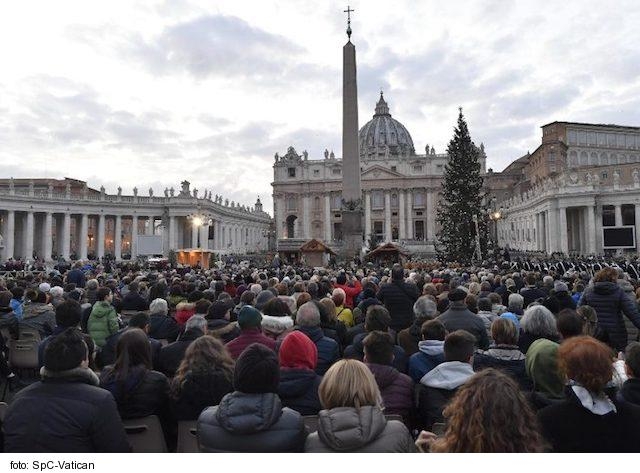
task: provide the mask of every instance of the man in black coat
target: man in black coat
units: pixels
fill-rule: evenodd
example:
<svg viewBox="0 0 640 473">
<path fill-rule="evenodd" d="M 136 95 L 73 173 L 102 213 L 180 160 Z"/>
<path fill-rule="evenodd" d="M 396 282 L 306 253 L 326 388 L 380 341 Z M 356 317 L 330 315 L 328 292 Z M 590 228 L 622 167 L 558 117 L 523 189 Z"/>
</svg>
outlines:
<svg viewBox="0 0 640 473">
<path fill-rule="evenodd" d="M 128 326 L 122 329 L 108 337 L 104 346 L 99 354 L 99 364 L 103 367 L 114 363 L 116 358 L 116 351 L 118 340 L 125 331 L 134 328 L 141 328 L 148 336 L 150 324 L 150 317 L 142 312 L 135 314 L 129 319 Z M 159 371 L 160 355 L 162 347 L 162 343 L 154 338 L 148 337 L 150 345 L 153 368 Z"/>
<path fill-rule="evenodd" d="M 193 341 L 207 333 L 207 322 L 203 316 L 199 315 L 194 315 L 189 319 L 185 325 L 185 332 L 179 336 L 176 341 L 167 345 L 160 350 L 158 369 L 168 377 L 172 379 L 184 357 L 186 350 Z"/>
<path fill-rule="evenodd" d="M 462 289 L 458 288 L 448 292 L 448 298 L 450 302 L 448 310 L 443 313 L 438 317 L 449 333 L 459 330 L 464 330 L 475 336 L 477 340 L 478 348 L 484 350 L 488 349 L 490 343 L 484 323 L 481 318 L 469 310 L 464 300 L 468 294 Z"/>
<path fill-rule="evenodd" d="M 145 311 L 149 309 L 149 304 L 147 300 L 140 295 L 139 291 L 139 287 L 137 282 L 131 282 L 128 286 L 129 291 L 127 293 L 122 299 L 121 302 L 120 310 L 125 311 Z"/>
<path fill-rule="evenodd" d="M 396 332 L 409 327 L 413 321 L 413 306 L 419 295 L 417 287 L 413 284 L 404 281 L 404 268 L 399 264 L 394 264 L 391 276 L 391 282 L 382 285 L 376 297 L 382 302 L 389 312 L 391 316 L 391 322 L 390 327 Z"/>
<path fill-rule="evenodd" d="M 130 448 L 125 431 L 112 395 L 107 391 L 98 387 L 99 382 L 95 373 L 88 368 L 88 349 L 78 329 L 70 328 L 53 339 L 48 345 L 44 355 L 44 367 L 41 373 L 42 379 L 19 392 L 9 406 L 3 424 L 5 439 L 4 448 L 6 452 L 18 453 L 43 452 L 75 453 L 84 452 L 129 452 Z"/>
<path fill-rule="evenodd" d="M 76 287 L 81 288 L 85 288 L 86 279 L 84 271 L 82 269 L 82 264 L 79 260 L 73 265 L 73 269 L 69 271 L 66 275 L 66 284 L 74 283 Z"/>
</svg>

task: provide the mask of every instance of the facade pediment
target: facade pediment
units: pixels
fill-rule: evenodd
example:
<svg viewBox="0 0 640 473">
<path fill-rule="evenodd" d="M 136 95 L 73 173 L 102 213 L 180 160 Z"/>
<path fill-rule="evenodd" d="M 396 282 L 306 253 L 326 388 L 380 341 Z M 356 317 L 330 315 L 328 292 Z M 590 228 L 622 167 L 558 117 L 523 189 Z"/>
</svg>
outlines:
<svg viewBox="0 0 640 473">
<path fill-rule="evenodd" d="M 368 169 L 361 174 L 361 178 L 367 180 L 372 180 L 393 178 L 404 177 L 401 173 L 376 165 Z"/>
</svg>

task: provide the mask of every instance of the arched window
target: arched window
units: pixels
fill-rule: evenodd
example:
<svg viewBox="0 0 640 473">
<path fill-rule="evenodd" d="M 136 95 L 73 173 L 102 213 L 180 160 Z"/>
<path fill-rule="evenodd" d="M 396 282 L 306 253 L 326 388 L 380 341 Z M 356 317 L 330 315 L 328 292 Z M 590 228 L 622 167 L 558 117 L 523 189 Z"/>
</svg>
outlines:
<svg viewBox="0 0 640 473">
<path fill-rule="evenodd" d="M 287 217 L 286 222 L 286 238 L 294 238 L 295 230 L 295 221 L 297 220 L 297 216 L 293 215 L 291 215 Z"/>
</svg>

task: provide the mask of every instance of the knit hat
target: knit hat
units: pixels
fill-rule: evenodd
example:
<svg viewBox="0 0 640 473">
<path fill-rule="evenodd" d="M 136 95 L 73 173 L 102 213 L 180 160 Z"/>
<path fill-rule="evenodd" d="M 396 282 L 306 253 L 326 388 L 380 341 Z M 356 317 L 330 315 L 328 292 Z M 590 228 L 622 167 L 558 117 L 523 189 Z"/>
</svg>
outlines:
<svg viewBox="0 0 640 473">
<path fill-rule="evenodd" d="M 264 345 L 257 343 L 253 343 L 246 348 L 241 354 L 235 364 L 233 384 L 235 390 L 245 393 L 277 393 L 279 381 L 279 368 L 277 355 L 274 351 Z"/>
<path fill-rule="evenodd" d="M 448 299 L 451 301 L 459 301 L 463 300 L 467 297 L 467 293 L 463 290 L 459 288 L 457 288 L 448 293 Z"/>
<path fill-rule="evenodd" d="M 261 311 L 266 303 L 270 300 L 276 297 L 271 291 L 267 290 L 263 290 L 257 295 L 255 305 L 256 308 Z"/>
<path fill-rule="evenodd" d="M 520 330 L 520 323 L 518 318 L 517 315 L 512 312 L 503 312 L 499 317 L 507 319 L 512 321 L 515 325 L 518 331 Z"/>
<path fill-rule="evenodd" d="M 549 397 L 557 399 L 563 397 L 564 389 L 564 383 L 559 373 L 557 356 L 559 344 L 543 338 L 533 342 L 526 353 L 525 365 L 527 374 L 533 382 L 534 386 L 534 390 L 542 393 Z"/>
<path fill-rule="evenodd" d="M 238 315 L 238 324 L 241 329 L 248 328 L 261 328 L 262 314 L 254 307 L 249 305 L 245 305 L 240 311 Z"/>
<path fill-rule="evenodd" d="M 306 335 L 299 331 L 293 331 L 286 336 L 282 342 L 278 353 L 280 366 L 283 368 L 289 368 L 315 370 L 317 363 L 318 354 L 316 344 Z"/>
<path fill-rule="evenodd" d="M 568 292 L 568 286 L 563 282 L 559 280 L 556 280 L 554 284 L 554 290 L 556 293 L 563 292 Z"/>
<path fill-rule="evenodd" d="M 47 293 L 50 291 L 51 287 L 49 283 L 44 282 L 40 284 L 38 288 L 40 292 Z"/>
</svg>

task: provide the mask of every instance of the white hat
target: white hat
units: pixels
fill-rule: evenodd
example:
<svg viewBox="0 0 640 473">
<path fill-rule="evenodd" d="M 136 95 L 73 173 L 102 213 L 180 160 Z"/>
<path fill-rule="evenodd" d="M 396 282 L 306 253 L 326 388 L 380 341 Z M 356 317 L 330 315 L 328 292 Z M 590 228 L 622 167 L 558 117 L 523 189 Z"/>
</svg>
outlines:
<svg viewBox="0 0 640 473">
<path fill-rule="evenodd" d="M 51 287 L 49 283 L 44 282 L 40 284 L 38 288 L 40 292 L 47 293 L 50 291 Z"/>
</svg>

